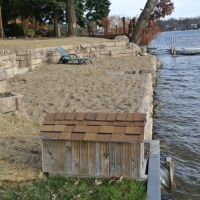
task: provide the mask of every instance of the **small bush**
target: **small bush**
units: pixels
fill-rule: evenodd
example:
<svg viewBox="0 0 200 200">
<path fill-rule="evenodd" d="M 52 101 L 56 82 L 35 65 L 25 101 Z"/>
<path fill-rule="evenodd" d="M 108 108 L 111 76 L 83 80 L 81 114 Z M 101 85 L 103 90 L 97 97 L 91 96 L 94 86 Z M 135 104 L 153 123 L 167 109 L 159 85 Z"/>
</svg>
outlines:
<svg viewBox="0 0 200 200">
<path fill-rule="evenodd" d="M 12 24 L 8 24 L 6 27 L 6 29 L 10 29 L 6 32 L 6 36 L 9 37 L 17 37 L 25 35 L 24 34 L 23 27 L 22 29 L 21 25 L 13 23 Z"/>
<path fill-rule="evenodd" d="M 155 23 L 157 22 L 152 22 L 142 28 L 141 33 L 140 31 L 141 38 L 140 45 L 149 45 L 151 42 L 153 40 L 158 36 L 161 31 L 160 27 Z"/>
</svg>

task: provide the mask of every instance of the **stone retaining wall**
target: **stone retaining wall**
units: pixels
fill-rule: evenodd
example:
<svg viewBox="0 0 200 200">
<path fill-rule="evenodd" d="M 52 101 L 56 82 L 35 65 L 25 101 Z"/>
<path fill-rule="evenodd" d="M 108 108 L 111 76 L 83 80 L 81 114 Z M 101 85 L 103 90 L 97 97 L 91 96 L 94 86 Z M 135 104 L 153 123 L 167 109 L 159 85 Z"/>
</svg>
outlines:
<svg viewBox="0 0 200 200">
<path fill-rule="evenodd" d="M 32 70 L 39 65 L 46 63 L 57 63 L 61 55 L 59 53 L 56 49 L 56 47 L 46 47 L 42 48 L 30 49 L 8 50 L 0 50 L 0 69 L 5 69 L 9 77 L 15 76 L 13 75 L 24 73 Z M 62 46 L 69 54 L 75 53 L 80 57 L 103 58 L 117 57 L 132 56 L 136 56 L 138 52 L 134 49 L 127 49 L 125 40 L 120 42 L 107 42 L 91 44 L 74 45 Z"/>
<path fill-rule="evenodd" d="M 0 69 L 0 94 L 3 93 L 7 92 L 7 74 L 6 70 L 2 69 Z"/>
</svg>

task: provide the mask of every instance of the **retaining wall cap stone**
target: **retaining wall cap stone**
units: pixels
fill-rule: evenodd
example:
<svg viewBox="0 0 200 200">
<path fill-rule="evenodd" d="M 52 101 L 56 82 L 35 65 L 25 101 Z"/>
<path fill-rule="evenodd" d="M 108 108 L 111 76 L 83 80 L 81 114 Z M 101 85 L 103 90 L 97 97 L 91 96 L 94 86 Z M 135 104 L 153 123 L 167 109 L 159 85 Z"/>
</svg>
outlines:
<svg viewBox="0 0 200 200">
<path fill-rule="evenodd" d="M 120 36 L 116 36 L 115 39 L 115 40 L 120 41 L 125 41 L 127 45 L 129 42 L 129 40 L 127 36 L 123 35 L 118 35 Z"/>
</svg>

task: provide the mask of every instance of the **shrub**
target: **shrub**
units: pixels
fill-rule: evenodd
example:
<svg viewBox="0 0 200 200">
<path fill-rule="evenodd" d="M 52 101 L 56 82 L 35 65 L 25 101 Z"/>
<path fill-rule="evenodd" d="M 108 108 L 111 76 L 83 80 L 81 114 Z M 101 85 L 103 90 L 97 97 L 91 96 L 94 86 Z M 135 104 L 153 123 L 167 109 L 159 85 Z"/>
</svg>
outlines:
<svg viewBox="0 0 200 200">
<path fill-rule="evenodd" d="M 144 25 L 141 31 L 140 30 L 141 40 L 139 44 L 142 45 L 149 45 L 153 39 L 154 39 L 158 36 L 161 31 L 160 27 L 155 23 L 157 22 L 152 22 L 150 23 L 149 21 L 149 24 L 145 26 Z"/>
<path fill-rule="evenodd" d="M 25 35 L 24 34 L 23 27 L 22 29 L 21 25 L 14 23 L 10 24 L 9 23 L 6 27 L 6 29 L 10 29 L 6 32 L 6 36 L 17 37 Z"/>
</svg>

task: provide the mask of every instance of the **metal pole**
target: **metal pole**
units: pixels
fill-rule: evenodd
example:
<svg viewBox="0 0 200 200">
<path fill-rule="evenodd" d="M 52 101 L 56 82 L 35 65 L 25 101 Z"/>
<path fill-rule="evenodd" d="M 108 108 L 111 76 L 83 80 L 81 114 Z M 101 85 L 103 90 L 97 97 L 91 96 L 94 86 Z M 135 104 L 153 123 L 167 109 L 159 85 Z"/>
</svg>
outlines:
<svg viewBox="0 0 200 200">
<path fill-rule="evenodd" d="M 171 37 L 171 54 L 173 54 L 173 39 L 175 38 Z"/>
<path fill-rule="evenodd" d="M 176 39 L 174 37 L 174 56 L 176 56 Z"/>
</svg>

